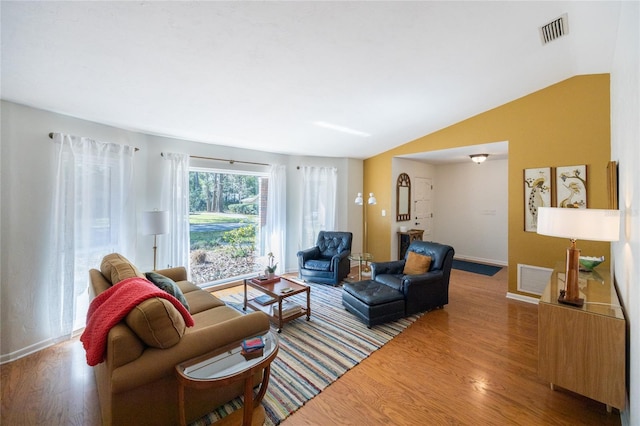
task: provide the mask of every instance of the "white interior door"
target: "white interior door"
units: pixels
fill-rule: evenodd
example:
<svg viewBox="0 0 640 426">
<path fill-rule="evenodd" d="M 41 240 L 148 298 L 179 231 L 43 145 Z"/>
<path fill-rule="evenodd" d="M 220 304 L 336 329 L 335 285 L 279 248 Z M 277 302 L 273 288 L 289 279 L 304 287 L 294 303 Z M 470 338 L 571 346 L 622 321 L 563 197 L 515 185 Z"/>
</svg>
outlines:
<svg viewBox="0 0 640 426">
<path fill-rule="evenodd" d="M 431 235 L 432 231 L 433 214 L 432 205 L 432 180 L 429 178 L 422 178 L 418 177 L 414 179 L 415 187 L 414 193 L 415 197 L 414 199 L 413 224 L 413 229 L 421 229 L 424 231 L 424 235 Z"/>
</svg>

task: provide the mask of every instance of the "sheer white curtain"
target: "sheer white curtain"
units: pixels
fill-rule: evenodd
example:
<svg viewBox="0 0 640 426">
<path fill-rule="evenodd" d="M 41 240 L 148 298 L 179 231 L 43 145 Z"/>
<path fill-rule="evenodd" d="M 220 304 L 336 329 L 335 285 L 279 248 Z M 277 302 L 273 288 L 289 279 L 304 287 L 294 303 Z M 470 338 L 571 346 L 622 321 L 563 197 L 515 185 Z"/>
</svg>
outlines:
<svg viewBox="0 0 640 426">
<path fill-rule="evenodd" d="M 337 168 L 331 167 L 302 166 L 303 182 L 301 237 L 300 248 L 302 249 L 310 247 L 314 245 L 317 239 L 318 232 L 321 230 L 330 231 L 335 230 L 336 214 L 337 184 Z"/>
<path fill-rule="evenodd" d="M 162 197 L 162 210 L 169 211 L 169 234 L 161 237 L 163 241 L 159 246 L 158 268 L 184 266 L 189 271 L 190 236 L 189 231 L 189 156 L 185 154 L 171 153 L 162 153 L 164 159 Z"/>
<path fill-rule="evenodd" d="M 279 263 L 279 267 L 276 272 L 281 273 L 286 272 L 285 258 L 286 232 L 286 167 L 283 165 L 273 165 L 270 171 L 268 183 L 267 214 L 264 231 L 266 246 L 266 253 L 272 252 Z"/>
<path fill-rule="evenodd" d="M 54 134 L 56 171 L 52 211 L 51 283 L 48 287 L 51 339 L 58 340 L 69 338 L 74 329 L 83 328 L 88 304 L 88 272 L 90 268 L 99 268 L 102 258 L 108 253 L 117 252 L 134 261 L 136 236 L 135 225 L 135 197 L 133 191 L 133 159 L 135 148 L 119 144 L 99 142 L 91 139 L 63 134 Z"/>
</svg>

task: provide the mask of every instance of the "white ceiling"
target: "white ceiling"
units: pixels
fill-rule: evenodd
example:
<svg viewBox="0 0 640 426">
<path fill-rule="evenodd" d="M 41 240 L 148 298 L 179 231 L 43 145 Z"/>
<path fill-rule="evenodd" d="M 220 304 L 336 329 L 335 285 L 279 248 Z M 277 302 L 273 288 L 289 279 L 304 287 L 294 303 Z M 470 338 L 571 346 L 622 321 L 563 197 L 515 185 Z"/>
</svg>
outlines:
<svg viewBox="0 0 640 426">
<path fill-rule="evenodd" d="M 435 1 L 329 2 L 13 2 L 1 1 L 2 53 L 1 95 L 3 99 L 127 129 L 184 139 L 289 154 L 341 157 L 367 158 L 575 75 L 610 72 L 620 6 L 618 2 L 439 2 Z M 568 12 L 569 35 L 542 46 L 537 28 Z"/>
<path fill-rule="evenodd" d="M 447 164 L 465 162 L 471 163 L 470 155 L 479 154 L 488 154 L 486 161 L 504 160 L 508 158 L 508 141 L 502 141 L 504 142 L 485 143 L 469 146 L 422 152 L 413 154 L 399 155 L 398 158 L 402 158 L 434 164 Z"/>
</svg>

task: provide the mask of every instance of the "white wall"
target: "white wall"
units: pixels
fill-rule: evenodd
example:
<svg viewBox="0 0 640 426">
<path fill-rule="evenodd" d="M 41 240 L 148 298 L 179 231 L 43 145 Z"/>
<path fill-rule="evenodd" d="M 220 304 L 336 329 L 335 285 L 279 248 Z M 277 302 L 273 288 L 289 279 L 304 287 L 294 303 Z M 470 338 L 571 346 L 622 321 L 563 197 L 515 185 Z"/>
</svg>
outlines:
<svg viewBox="0 0 640 426">
<path fill-rule="evenodd" d="M 640 58 L 640 31 L 638 25 L 640 21 L 640 2 L 622 2 L 619 29 L 611 75 L 611 129 L 612 133 L 611 158 L 619 163 L 619 206 L 622 216 L 621 240 L 612 244 L 614 274 L 625 309 L 629 330 L 629 345 L 630 357 L 628 374 L 630 378 L 630 405 L 621 415 L 624 425 L 640 425 L 640 224 L 640 173 L 637 168 L 640 163 Z"/>
<path fill-rule="evenodd" d="M 434 183 L 434 240 L 454 246 L 457 258 L 466 259 L 503 265 L 508 265 L 508 160 L 495 160 L 489 159 L 480 165 L 471 162 L 437 165 Z"/>
<path fill-rule="evenodd" d="M 363 192 L 363 160 L 347 159 L 348 172 L 346 181 L 338 180 L 338 186 L 344 185 L 346 189 L 346 211 L 339 213 L 346 216 L 346 229 L 353 233 L 352 250 L 355 253 L 361 252 L 363 245 L 363 207 L 355 204 L 355 199 L 358 192 Z"/>
<path fill-rule="evenodd" d="M 48 132 L 62 132 L 104 141 L 133 145 L 140 149 L 135 156 L 136 211 L 140 212 L 159 207 L 162 191 L 160 173 L 161 151 L 178 152 L 193 155 L 259 162 L 273 164 L 279 163 L 287 165 L 287 252 L 284 266 L 288 271 L 297 269 L 298 234 L 300 225 L 301 180 L 296 165 L 309 165 L 334 166 L 338 168 L 338 208 L 337 229 L 353 231 L 355 237 L 362 241 L 362 214 L 353 204 L 354 193 L 362 190 L 362 160 L 338 158 L 295 157 L 180 140 L 142 134 L 3 101 L 1 105 L 2 117 L 0 166 L 1 170 L 0 243 L 0 362 L 8 361 L 40 349 L 52 343 L 49 337 L 49 313 L 47 309 L 49 230 L 51 225 L 49 212 L 53 187 L 53 142 L 48 136 Z M 136 259 L 131 259 L 143 270 L 152 269 L 152 236 L 137 235 Z"/>
<path fill-rule="evenodd" d="M 400 173 L 407 173 L 410 177 L 412 184 L 411 198 L 415 200 L 414 185 L 415 177 L 432 178 L 433 187 L 433 211 L 432 234 L 423 238 L 454 246 L 456 253 L 455 258 L 466 259 L 503 265 L 508 265 L 508 159 L 494 160 L 490 159 L 479 165 L 471 162 L 453 163 L 434 165 L 418 161 L 399 158 L 392 159 L 391 204 L 393 208 L 391 212 L 391 252 L 394 259 L 397 253 L 397 232 L 402 224 L 410 229 L 415 221 L 401 222 L 395 221 L 396 189 L 396 179 Z"/>
<path fill-rule="evenodd" d="M 49 113 L 2 102 L 2 182 L 1 218 L 0 231 L 2 237 L 0 259 L 1 264 L 0 291 L 1 326 L 0 349 L 3 355 L 15 352 L 22 354 L 37 350 L 49 343 L 48 276 L 51 195 L 53 191 L 54 154 L 53 143 L 48 136 L 48 132 L 64 130 L 81 135 L 89 135 L 97 139 L 117 140 L 121 142 L 143 147 L 147 142 L 144 136 Z M 136 168 L 144 168 L 144 163 L 137 157 L 135 161 Z"/>
</svg>

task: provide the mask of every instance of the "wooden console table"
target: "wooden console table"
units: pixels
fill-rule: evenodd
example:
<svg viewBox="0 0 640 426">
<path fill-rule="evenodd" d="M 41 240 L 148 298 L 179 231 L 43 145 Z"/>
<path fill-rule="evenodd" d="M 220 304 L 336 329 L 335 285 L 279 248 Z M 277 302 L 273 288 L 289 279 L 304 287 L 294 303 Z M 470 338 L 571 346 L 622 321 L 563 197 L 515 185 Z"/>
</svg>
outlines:
<svg viewBox="0 0 640 426">
<path fill-rule="evenodd" d="M 549 282 L 539 302 L 538 319 L 538 375 L 550 383 L 553 390 L 556 385 L 606 404 L 608 413 L 614 407 L 622 410 L 625 406 L 625 375 L 626 329 L 625 317 L 609 273 L 604 271 L 590 272 L 580 272 L 579 284 L 581 297 L 586 301 L 581 308 L 558 303 L 559 291 L 564 288 L 564 265 L 558 265 L 553 271 Z"/>
<path fill-rule="evenodd" d="M 422 241 L 423 237 L 424 230 L 416 229 L 412 229 L 404 232 L 398 231 L 398 260 L 403 260 L 407 250 L 411 242 L 417 240 Z"/>
</svg>

